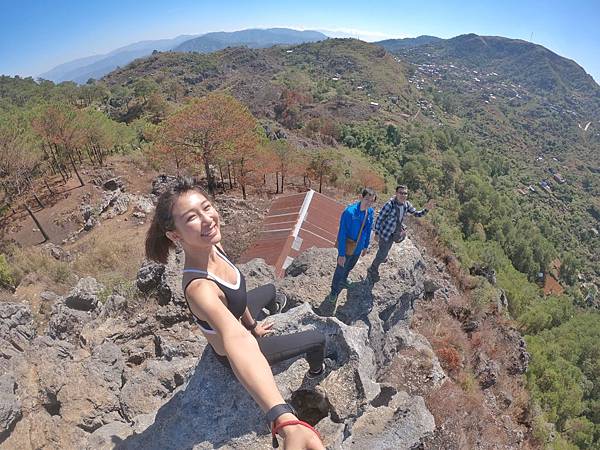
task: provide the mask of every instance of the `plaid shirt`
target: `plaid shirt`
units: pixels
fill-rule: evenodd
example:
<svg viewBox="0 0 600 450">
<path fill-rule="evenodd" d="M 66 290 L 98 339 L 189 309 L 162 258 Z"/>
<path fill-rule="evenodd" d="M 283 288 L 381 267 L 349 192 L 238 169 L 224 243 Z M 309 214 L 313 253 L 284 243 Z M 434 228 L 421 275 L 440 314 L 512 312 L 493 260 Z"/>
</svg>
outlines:
<svg viewBox="0 0 600 450">
<path fill-rule="evenodd" d="M 424 210 L 417 211 L 409 201 L 405 201 L 403 204 L 399 204 L 393 196 L 389 201 L 386 202 L 379 213 L 374 227 L 375 233 L 381 239 L 388 241 L 394 232 L 398 223 L 402 223 L 405 214 L 408 213 L 418 217 L 425 215 L 426 211 Z"/>
</svg>

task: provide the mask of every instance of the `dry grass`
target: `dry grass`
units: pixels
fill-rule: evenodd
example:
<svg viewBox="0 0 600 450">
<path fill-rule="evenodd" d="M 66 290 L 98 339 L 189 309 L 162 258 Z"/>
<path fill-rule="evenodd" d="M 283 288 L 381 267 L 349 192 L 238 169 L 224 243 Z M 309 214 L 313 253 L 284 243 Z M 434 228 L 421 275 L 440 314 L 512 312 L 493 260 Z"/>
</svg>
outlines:
<svg viewBox="0 0 600 450">
<path fill-rule="evenodd" d="M 56 284 L 63 285 L 72 282 L 74 278 L 69 263 L 57 260 L 38 247 L 32 247 L 24 248 L 16 247 L 11 250 L 9 258 L 9 263 L 12 274 L 12 278 L 15 285 L 19 285 L 24 278 L 31 273 L 35 273 L 50 280 Z"/>
<path fill-rule="evenodd" d="M 105 286 L 108 296 L 115 289 L 124 294 L 132 294 L 131 290 L 140 266 L 144 258 L 144 236 L 141 230 L 124 229 L 115 231 L 114 223 L 106 224 L 111 226 L 103 227 L 81 241 L 77 243 L 75 251 L 76 257 L 72 264 L 74 272 L 80 277 L 90 276 L 95 278 Z"/>
<path fill-rule="evenodd" d="M 425 320 L 420 320 L 417 327 L 419 332 L 425 336 L 431 344 L 433 349 L 444 369 L 455 379 L 459 376 L 460 372 L 468 363 L 468 356 L 471 350 L 471 345 L 468 338 L 462 330 L 460 322 L 447 314 L 445 308 L 433 307 L 420 312 L 425 315 Z"/>
<path fill-rule="evenodd" d="M 462 365 L 462 360 L 461 356 L 456 349 L 448 345 L 439 344 L 436 352 L 442 366 L 447 372 L 454 373 L 458 372 Z"/>
</svg>

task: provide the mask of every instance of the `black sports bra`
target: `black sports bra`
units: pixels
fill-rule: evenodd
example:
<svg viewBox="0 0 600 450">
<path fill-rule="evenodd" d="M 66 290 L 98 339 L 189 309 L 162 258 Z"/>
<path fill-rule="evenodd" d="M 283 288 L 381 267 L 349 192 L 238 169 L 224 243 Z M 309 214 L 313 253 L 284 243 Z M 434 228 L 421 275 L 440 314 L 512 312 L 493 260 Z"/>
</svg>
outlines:
<svg viewBox="0 0 600 450">
<path fill-rule="evenodd" d="M 236 284 L 232 284 L 225 281 L 213 274 L 199 269 L 189 268 L 183 270 L 182 283 L 184 298 L 189 309 L 202 331 L 208 334 L 217 334 L 206 321 L 203 321 L 196 317 L 190 307 L 185 293 L 188 286 L 193 280 L 201 278 L 213 281 L 223 292 L 227 300 L 227 307 L 237 320 L 241 317 L 247 306 L 247 296 L 245 278 L 236 266 L 230 262 L 223 252 L 215 245 L 218 255 L 234 269 L 237 275 L 237 280 Z"/>
</svg>

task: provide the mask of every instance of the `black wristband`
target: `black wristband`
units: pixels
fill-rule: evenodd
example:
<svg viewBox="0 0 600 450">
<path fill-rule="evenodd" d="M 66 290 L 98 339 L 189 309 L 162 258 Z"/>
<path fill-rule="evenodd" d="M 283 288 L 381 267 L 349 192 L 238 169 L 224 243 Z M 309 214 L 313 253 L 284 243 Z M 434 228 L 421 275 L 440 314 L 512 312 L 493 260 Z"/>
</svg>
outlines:
<svg viewBox="0 0 600 450">
<path fill-rule="evenodd" d="M 282 403 L 284 404 L 279 404 L 271 408 L 266 414 L 266 418 L 269 425 L 275 422 L 278 417 L 284 414 L 289 413 L 296 415 L 296 413 L 292 406 L 286 403 Z"/>
<path fill-rule="evenodd" d="M 250 331 L 255 331 L 253 330 L 257 327 L 258 323 L 255 319 L 254 322 L 252 325 L 245 325 L 244 323 L 245 328 Z"/>
</svg>

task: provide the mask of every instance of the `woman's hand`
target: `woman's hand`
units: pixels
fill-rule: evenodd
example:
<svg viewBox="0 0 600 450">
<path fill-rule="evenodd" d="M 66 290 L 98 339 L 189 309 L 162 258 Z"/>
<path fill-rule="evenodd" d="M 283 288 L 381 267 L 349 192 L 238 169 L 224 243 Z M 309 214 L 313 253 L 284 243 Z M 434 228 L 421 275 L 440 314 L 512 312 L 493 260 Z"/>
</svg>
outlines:
<svg viewBox="0 0 600 450">
<path fill-rule="evenodd" d="M 325 450 L 325 447 L 322 443 L 318 435 L 310 429 L 302 425 L 291 425 L 281 428 L 277 433 L 284 438 L 283 447 L 284 450 Z"/>
<path fill-rule="evenodd" d="M 256 337 L 260 337 L 265 336 L 271 333 L 275 330 L 272 329 L 273 325 L 273 323 L 269 323 L 259 322 L 256 326 L 252 331 L 253 335 Z"/>
</svg>

